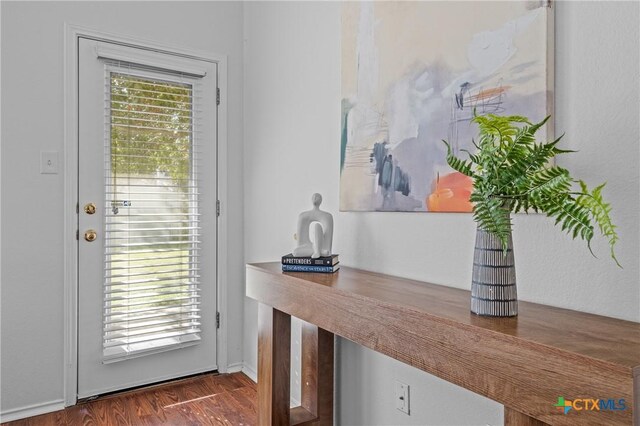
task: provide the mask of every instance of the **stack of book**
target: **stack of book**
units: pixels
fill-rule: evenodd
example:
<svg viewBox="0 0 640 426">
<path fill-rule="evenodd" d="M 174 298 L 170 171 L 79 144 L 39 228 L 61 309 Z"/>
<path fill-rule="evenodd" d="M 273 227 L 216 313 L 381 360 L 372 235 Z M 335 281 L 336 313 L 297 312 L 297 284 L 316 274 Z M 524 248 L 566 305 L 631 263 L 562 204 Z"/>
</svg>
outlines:
<svg viewBox="0 0 640 426">
<path fill-rule="evenodd" d="M 288 254 L 282 257 L 282 270 L 285 272 L 303 272 L 326 273 L 334 273 L 340 268 L 339 264 L 338 255 L 334 254 L 330 256 L 316 258 L 306 257 L 296 257 L 292 254 Z"/>
</svg>

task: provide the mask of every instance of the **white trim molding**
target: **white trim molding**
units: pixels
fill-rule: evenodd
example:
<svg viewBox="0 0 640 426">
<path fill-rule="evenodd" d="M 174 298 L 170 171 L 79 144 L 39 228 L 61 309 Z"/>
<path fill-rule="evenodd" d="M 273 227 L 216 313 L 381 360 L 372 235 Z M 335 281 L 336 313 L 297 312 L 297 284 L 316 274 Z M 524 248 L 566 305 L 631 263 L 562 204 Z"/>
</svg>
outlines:
<svg viewBox="0 0 640 426">
<path fill-rule="evenodd" d="M 8 422 L 22 419 L 64 409 L 65 405 L 64 400 L 55 400 L 53 401 L 30 405 L 24 407 L 7 410 L 1 413 L 0 414 L 0 423 Z"/>
<path fill-rule="evenodd" d="M 243 363 L 241 362 L 236 362 L 238 363 L 229 364 L 227 367 L 227 373 L 234 373 L 243 371 Z"/>
<path fill-rule="evenodd" d="M 218 241 L 216 255 L 217 269 L 217 311 L 220 316 L 220 325 L 218 329 L 217 360 L 218 370 L 223 373 L 228 370 L 228 320 L 229 316 L 228 305 L 228 221 L 229 215 L 227 207 L 228 203 L 228 139 L 227 135 L 228 105 L 228 62 L 225 55 L 218 63 L 218 87 L 220 91 L 220 101 L 218 107 L 217 127 L 218 131 L 217 157 L 217 198 L 220 208 L 217 223 L 217 237 Z"/>
<path fill-rule="evenodd" d="M 245 362 L 245 363 L 242 364 L 242 369 L 241 371 L 257 384 L 257 373 L 255 369 Z"/>
<path fill-rule="evenodd" d="M 64 406 L 76 405 L 77 397 L 77 301 L 77 244 L 76 233 L 78 229 L 77 203 L 78 143 L 78 50 L 78 38 L 79 34 L 73 26 L 65 24 L 64 63 L 64 155 L 63 167 L 64 181 L 64 330 Z"/>
<path fill-rule="evenodd" d="M 159 44 L 154 41 L 117 34 L 108 33 L 68 23 L 64 25 L 64 156 L 63 169 L 65 186 L 64 201 L 64 389 L 64 400 L 36 406 L 39 414 L 77 404 L 77 320 L 78 305 L 77 248 L 76 232 L 78 228 L 78 217 L 76 211 L 78 200 L 78 40 L 82 37 L 181 57 L 216 63 L 218 70 L 218 79 L 217 86 L 220 91 L 221 99 L 217 109 L 217 162 L 218 181 L 217 196 L 223 207 L 217 223 L 217 310 L 221 315 L 220 327 L 217 331 L 216 353 L 218 369 L 223 372 L 228 370 L 227 339 L 227 252 L 228 220 L 224 208 L 227 204 L 228 171 L 227 166 L 227 88 L 228 58 L 226 54 L 219 54 L 164 44 Z"/>
</svg>

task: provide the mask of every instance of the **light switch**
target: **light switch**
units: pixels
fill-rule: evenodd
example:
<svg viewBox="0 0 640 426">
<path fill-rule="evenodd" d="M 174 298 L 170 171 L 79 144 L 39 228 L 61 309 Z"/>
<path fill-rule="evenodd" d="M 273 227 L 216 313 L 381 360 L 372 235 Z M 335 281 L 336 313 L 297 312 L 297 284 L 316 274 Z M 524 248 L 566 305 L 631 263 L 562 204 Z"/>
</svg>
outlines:
<svg viewBox="0 0 640 426">
<path fill-rule="evenodd" d="M 58 174 L 59 167 L 58 152 L 56 151 L 40 151 L 40 174 Z"/>
</svg>

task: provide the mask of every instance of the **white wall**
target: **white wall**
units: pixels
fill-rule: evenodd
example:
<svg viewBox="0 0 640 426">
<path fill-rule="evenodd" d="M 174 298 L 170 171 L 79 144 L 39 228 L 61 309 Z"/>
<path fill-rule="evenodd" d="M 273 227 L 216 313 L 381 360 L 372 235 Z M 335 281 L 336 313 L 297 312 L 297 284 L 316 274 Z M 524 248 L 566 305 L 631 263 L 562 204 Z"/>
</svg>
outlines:
<svg viewBox="0 0 640 426">
<path fill-rule="evenodd" d="M 324 194 L 323 207 L 336 215 L 335 249 L 343 264 L 460 288 L 470 287 L 472 245 L 475 227 L 469 214 L 338 213 L 340 114 L 340 5 L 336 3 L 273 3 L 257 2 L 245 4 L 244 152 L 245 180 L 245 250 L 247 262 L 271 261 L 290 251 L 297 213 L 309 207 L 312 192 Z M 631 320 L 640 321 L 639 266 L 639 83 L 639 4 L 635 2 L 556 2 L 556 130 L 567 133 L 563 147 L 580 150 L 558 162 L 592 185 L 607 180 L 606 196 L 612 203 L 621 239 L 617 252 L 624 269 L 618 269 L 608 257 L 607 245 L 600 240 L 593 244 L 599 259 L 594 259 L 581 241 L 574 241 L 554 228 L 552 221 L 540 215 L 516 216 L 514 240 L 517 260 L 520 299 Z M 503 420 L 500 405 L 349 342 L 340 339 L 338 354 L 338 418 L 341 424 L 498 424 Z M 256 304 L 248 298 L 245 302 L 244 354 L 248 369 L 256 366 Z M 412 386 L 412 414 L 409 418 L 393 408 L 393 381 L 396 377 Z"/>
<path fill-rule="evenodd" d="M 2 94 L 2 222 L 1 379 L 1 412 L 6 413 L 29 406 L 60 402 L 63 398 L 63 240 L 72 236 L 63 236 L 63 173 L 56 175 L 39 175 L 39 151 L 59 151 L 63 160 L 63 23 L 67 22 L 95 29 L 193 49 L 228 55 L 228 137 L 229 201 L 224 210 L 229 216 L 229 288 L 228 303 L 230 312 L 228 358 L 230 364 L 242 361 L 242 336 L 241 313 L 243 308 L 242 215 L 243 206 L 242 189 L 242 4 L 230 2 L 2 2 L 1 6 Z"/>
</svg>

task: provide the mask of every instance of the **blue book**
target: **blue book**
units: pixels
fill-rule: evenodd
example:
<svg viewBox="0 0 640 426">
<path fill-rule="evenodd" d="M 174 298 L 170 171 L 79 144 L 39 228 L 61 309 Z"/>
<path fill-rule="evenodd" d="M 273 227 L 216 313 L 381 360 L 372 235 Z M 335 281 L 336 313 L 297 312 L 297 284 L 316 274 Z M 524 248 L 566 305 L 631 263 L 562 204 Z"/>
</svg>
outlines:
<svg viewBox="0 0 640 426">
<path fill-rule="evenodd" d="M 282 272 L 304 272 L 327 273 L 332 273 L 336 272 L 339 268 L 339 264 L 331 266 L 307 265 L 292 265 L 282 264 Z"/>
</svg>

